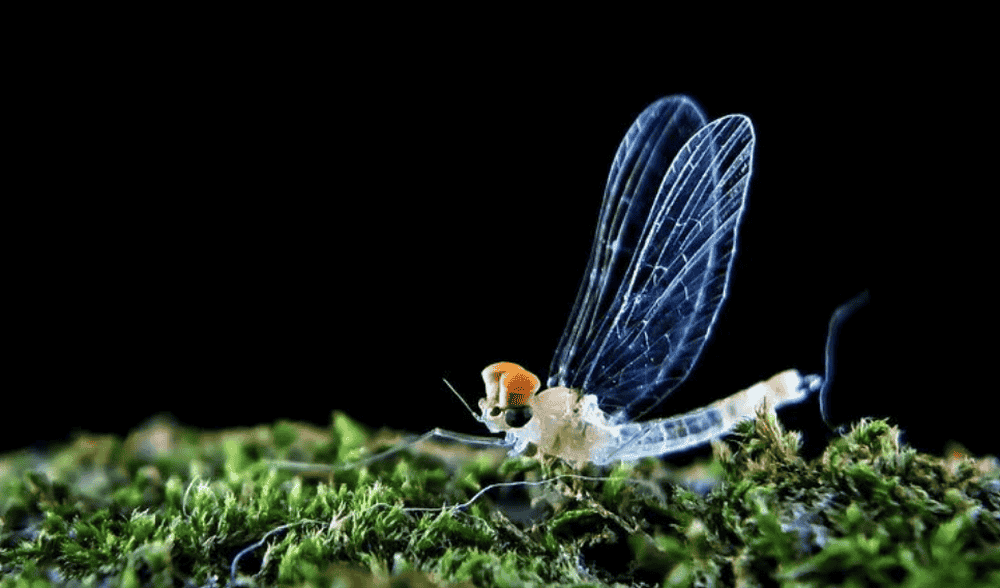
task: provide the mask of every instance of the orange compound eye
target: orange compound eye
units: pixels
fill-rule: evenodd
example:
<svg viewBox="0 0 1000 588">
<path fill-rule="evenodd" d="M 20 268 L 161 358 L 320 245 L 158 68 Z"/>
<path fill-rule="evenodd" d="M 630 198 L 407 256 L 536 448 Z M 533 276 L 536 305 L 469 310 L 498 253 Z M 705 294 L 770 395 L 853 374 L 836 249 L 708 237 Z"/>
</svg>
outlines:
<svg viewBox="0 0 1000 588">
<path fill-rule="evenodd" d="M 540 388 L 540 381 L 535 375 L 516 364 L 505 362 L 496 367 L 500 375 L 501 390 L 505 391 L 507 405 L 512 407 L 525 406 L 529 398 Z"/>
</svg>

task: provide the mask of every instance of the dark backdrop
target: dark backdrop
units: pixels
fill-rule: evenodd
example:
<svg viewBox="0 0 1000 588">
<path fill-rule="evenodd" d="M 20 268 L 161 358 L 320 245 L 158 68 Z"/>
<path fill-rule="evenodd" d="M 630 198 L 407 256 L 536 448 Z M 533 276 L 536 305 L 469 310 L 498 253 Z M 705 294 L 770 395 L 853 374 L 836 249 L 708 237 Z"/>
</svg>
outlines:
<svg viewBox="0 0 1000 588">
<path fill-rule="evenodd" d="M 166 58 L 138 68 L 69 69 L 59 86 L 63 92 L 38 105 L 40 132 L 25 148 L 27 164 L 38 166 L 12 282 L 18 301 L 10 379 L 5 394 L 6 448 L 66 437 L 73 430 L 124 433 L 155 413 L 168 412 L 184 423 L 212 429 L 294 419 L 327 424 L 332 410 L 343 410 L 364 423 L 419 432 L 436 426 L 469 432 L 482 431 L 440 381 L 444 376 L 472 403 L 483 393 L 478 371 L 493 361 L 514 360 L 544 376 L 585 267 L 608 168 L 623 133 L 645 105 L 665 94 L 689 93 L 712 118 L 737 111 L 752 117 L 757 133 L 755 167 L 728 299 L 714 334 L 689 380 L 663 407 L 659 417 L 704 404 L 787 368 L 820 372 L 827 319 L 836 307 L 867 287 L 873 301 L 845 326 L 838 364 L 842 369 L 831 398 L 835 417 L 890 416 L 905 427 L 908 439 L 936 452 L 947 439 L 958 439 L 980 451 L 994 451 L 977 424 L 986 420 L 969 385 L 937 383 L 967 369 L 962 359 L 945 358 L 947 336 L 929 334 L 950 302 L 926 294 L 927 283 L 940 285 L 948 263 L 927 263 L 896 230 L 912 224 L 902 212 L 931 197 L 937 204 L 963 196 L 912 179 L 927 170 L 927 155 L 950 143 L 954 127 L 925 123 L 940 118 L 930 101 L 911 102 L 912 86 L 898 87 L 874 70 L 791 71 L 769 77 L 722 75 L 708 67 L 692 75 L 664 67 L 637 73 L 516 67 L 489 71 L 411 63 L 389 70 L 351 69 L 338 62 L 304 65 L 191 61 L 181 66 Z M 906 288 L 892 287 L 890 276 L 910 263 L 933 275 Z M 948 205 L 923 222 L 947 224 Z M 805 416 L 802 427 L 818 437 L 817 423 Z"/>
</svg>

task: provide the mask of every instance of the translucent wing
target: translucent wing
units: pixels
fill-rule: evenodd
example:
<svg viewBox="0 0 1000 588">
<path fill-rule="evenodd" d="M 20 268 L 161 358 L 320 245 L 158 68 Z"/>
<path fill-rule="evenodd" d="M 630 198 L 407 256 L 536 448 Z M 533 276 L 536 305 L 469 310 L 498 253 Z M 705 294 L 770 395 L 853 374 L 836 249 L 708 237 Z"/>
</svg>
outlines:
<svg viewBox="0 0 1000 588">
<path fill-rule="evenodd" d="M 726 296 L 738 225 L 742 217 L 752 164 L 754 133 L 749 118 L 733 114 L 706 124 L 701 110 L 686 96 L 662 98 L 642 112 L 627 133 L 612 164 L 589 264 L 568 324 L 550 366 L 549 386 L 559 385 L 582 389 L 597 396 L 602 409 L 610 414 L 621 411 L 634 419 L 650 409 L 682 382 L 698 358 Z"/>
</svg>

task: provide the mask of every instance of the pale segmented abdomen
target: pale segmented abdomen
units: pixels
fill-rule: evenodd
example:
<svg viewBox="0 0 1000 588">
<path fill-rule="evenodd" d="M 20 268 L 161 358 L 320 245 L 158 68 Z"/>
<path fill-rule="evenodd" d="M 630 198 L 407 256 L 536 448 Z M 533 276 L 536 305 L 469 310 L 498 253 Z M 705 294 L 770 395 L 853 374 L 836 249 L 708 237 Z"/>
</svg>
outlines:
<svg viewBox="0 0 1000 588">
<path fill-rule="evenodd" d="M 782 405 L 803 400 L 815 387 L 810 379 L 805 379 L 795 370 L 786 370 L 769 379 L 703 408 L 679 416 L 617 426 L 612 434 L 613 441 L 607 446 L 607 450 L 593 457 L 594 463 L 605 464 L 620 460 L 631 460 L 686 450 L 726 434 L 741 420 L 753 418 L 758 407 L 765 401 L 771 411 Z"/>
</svg>

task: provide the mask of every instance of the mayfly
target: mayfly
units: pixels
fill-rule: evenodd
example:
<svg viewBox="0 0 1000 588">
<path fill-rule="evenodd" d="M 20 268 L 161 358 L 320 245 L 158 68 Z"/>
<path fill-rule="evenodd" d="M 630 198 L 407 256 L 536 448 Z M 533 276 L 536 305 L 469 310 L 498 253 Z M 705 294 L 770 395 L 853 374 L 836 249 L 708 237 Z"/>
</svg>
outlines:
<svg viewBox="0 0 1000 588">
<path fill-rule="evenodd" d="M 699 107 L 687 96 L 663 97 L 646 108 L 631 125 L 620 145 L 611 166 L 589 262 L 569 320 L 552 360 L 546 389 L 540 392 L 540 378 L 515 363 L 497 362 L 481 371 L 487 392 L 472 415 L 493 433 L 505 433 L 503 438 L 472 436 L 436 429 L 424 435 L 508 448 L 511 455 L 523 454 L 532 444 L 540 452 L 578 465 L 588 462 L 601 465 L 682 451 L 726 434 L 741 420 L 752 418 L 762 402 L 771 410 L 803 399 L 828 386 L 832 371 L 831 343 L 840 321 L 861 303 L 860 297 L 835 313 L 827 338 L 827 377 L 787 370 L 724 399 L 685 414 L 648 421 L 638 420 L 678 388 L 696 363 L 712 330 L 726 296 L 753 165 L 755 133 L 749 117 L 734 113 L 709 122 Z"/>
<path fill-rule="evenodd" d="M 643 422 L 637 420 L 678 388 L 696 363 L 725 300 L 752 169 L 755 134 L 750 118 L 735 113 L 709 122 L 699 107 L 686 96 L 668 96 L 653 103 L 638 116 L 620 144 L 609 174 L 589 263 L 568 323 L 553 357 L 546 389 L 538 393 L 540 379 L 520 366 L 509 362 L 493 363 L 481 373 L 487 389 L 476 416 L 493 433 L 506 433 L 503 442 L 517 455 L 533 444 L 540 452 L 576 463 L 604 464 L 681 451 L 725 434 L 741 420 L 752 417 L 762 401 L 772 408 L 804 399 L 822 386 L 822 378 L 788 370 L 729 397 L 683 415 Z"/>
</svg>

